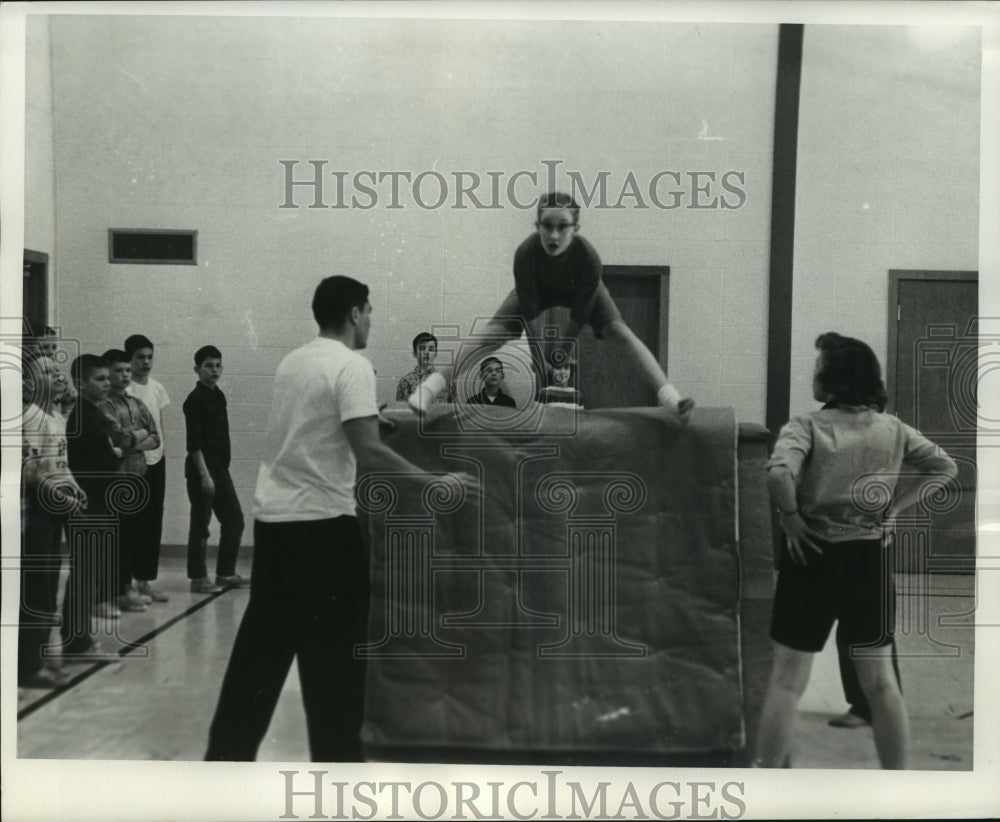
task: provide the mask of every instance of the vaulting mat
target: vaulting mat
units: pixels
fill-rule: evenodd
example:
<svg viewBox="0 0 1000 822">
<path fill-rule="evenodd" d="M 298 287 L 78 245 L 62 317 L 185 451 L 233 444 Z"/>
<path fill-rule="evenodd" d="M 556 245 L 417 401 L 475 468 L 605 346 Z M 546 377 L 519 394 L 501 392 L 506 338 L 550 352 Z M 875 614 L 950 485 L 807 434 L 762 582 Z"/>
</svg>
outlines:
<svg viewBox="0 0 1000 822">
<path fill-rule="evenodd" d="M 736 424 L 731 408 L 696 408 L 685 430 L 655 407 L 590 411 L 534 404 L 519 411 L 481 407 L 436 407 L 437 418 L 419 420 L 403 405 L 390 406 L 385 415 L 398 426 L 384 441 L 427 472 L 467 471 L 480 478 L 482 498 L 469 500 L 451 484 L 380 475 L 358 477 L 358 509 L 371 540 L 372 604 L 368 643 L 357 650 L 369 662 L 363 743 L 382 755 L 409 748 L 515 752 L 595 752 L 666 755 L 740 749 L 745 741 L 740 678 L 739 567 L 736 534 Z"/>
</svg>

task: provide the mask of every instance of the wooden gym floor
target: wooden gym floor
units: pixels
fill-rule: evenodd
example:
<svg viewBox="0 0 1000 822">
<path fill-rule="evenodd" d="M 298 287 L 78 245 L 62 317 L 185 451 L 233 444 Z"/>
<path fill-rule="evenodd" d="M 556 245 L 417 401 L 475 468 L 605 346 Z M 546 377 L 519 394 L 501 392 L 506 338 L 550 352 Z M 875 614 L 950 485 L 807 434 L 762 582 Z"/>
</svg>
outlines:
<svg viewBox="0 0 1000 822">
<path fill-rule="evenodd" d="M 18 757 L 27 758 L 137 760 L 202 760 L 208 728 L 235 633 L 250 591 L 233 590 L 211 595 L 190 594 L 182 556 L 168 550 L 162 559 L 158 586 L 170 595 L 169 603 L 150 605 L 146 613 L 132 613 L 100 626 L 111 630 L 100 637 L 109 659 L 63 665 L 73 679 L 59 691 L 18 689 Z M 911 768 L 923 770 L 970 770 L 973 764 L 973 632 L 975 597 L 972 576 L 899 576 L 897 639 L 905 698 L 911 721 L 912 747 Z M 835 645 L 831 639 L 816 660 L 810 684 L 800 707 L 793 768 L 878 768 L 870 727 L 847 730 L 827 727 L 828 720 L 846 709 L 839 682 Z M 309 761 L 297 673 L 293 667 L 258 757 L 260 761 Z M 251 549 L 247 549 L 239 571 L 249 575 Z"/>
</svg>

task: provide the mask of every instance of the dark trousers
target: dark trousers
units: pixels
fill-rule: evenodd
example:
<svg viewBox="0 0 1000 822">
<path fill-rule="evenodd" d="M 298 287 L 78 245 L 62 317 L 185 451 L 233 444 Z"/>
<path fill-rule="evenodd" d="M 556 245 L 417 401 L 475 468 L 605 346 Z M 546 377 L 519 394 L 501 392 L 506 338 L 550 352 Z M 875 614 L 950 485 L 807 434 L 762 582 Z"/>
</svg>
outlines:
<svg viewBox="0 0 1000 822">
<path fill-rule="evenodd" d="M 838 660 L 842 685 L 845 697 L 850 707 L 849 711 L 871 723 L 872 718 L 871 709 L 860 683 L 855 666 L 850 654 L 850 644 L 843 640 L 838 626 L 836 638 L 837 642 Z M 893 638 L 890 646 L 891 652 L 891 659 L 897 683 L 902 691 L 902 687 L 897 655 L 897 650 L 895 638 Z"/>
<path fill-rule="evenodd" d="M 871 723 L 872 717 L 870 705 L 861 685 L 851 654 L 851 646 L 849 641 L 843 637 L 840 624 L 838 623 L 836 638 L 840 676 L 845 698 L 849 705 L 850 712 Z M 886 576 L 886 588 L 887 602 L 895 609 L 896 598 L 895 581 L 893 577 L 893 569 L 895 565 L 895 544 L 891 536 L 884 546 L 885 552 L 884 565 Z M 891 661 L 897 683 L 902 692 L 902 686 L 895 637 L 893 637 L 890 645 Z"/>
<path fill-rule="evenodd" d="M 157 578 L 161 543 L 165 493 L 165 472 L 166 458 L 161 458 L 159 462 L 147 467 L 145 478 L 149 488 L 149 500 L 145 507 L 137 514 L 136 533 L 136 543 L 133 555 L 132 575 L 136 580 L 151 581 Z"/>
<path fill-rule="evenodd" d="M 190 507 L 187 559 L 187 574 L 189 579 L 201 579 L 208 575 L 206 562 L 207 544 L 210 534 L 209 527 L 213 511 L 220 524 L 220 540 L 216 566 L 216 576 L 230 576 L 235 574 L 237 556 L 244 527 L 244 516 L 228 469 L 209 468 L 215 487 L 214 495 L 207 495 L 203 492 L 200 479 L 195 471 L 186 471 L 186 484 Z"/>
<path fill-rule="evenodd" d="M 142 510 L 134 512 L 119 514 L 118 565 L 116 570 L 119 594 L 125 594 L 126 590 L 132 583 L 136 554 L 141 539 L 142 525 Z"/>
<path fill-rule="evenodd" d="M 312 760 L 322 762 L 361 761 L 360 731 L 363 715 L 365 661 L 354 658 L 354 646 L 366 637 L 369 596 L 368 560 L 356 517 L 343 516 L 333 519 L 301 522 L 255 523 L 253 568 L 249 602 L 237 634 L 209 734 L 206 760 L 253 761 L 267 729 L 292 661 L 297 658 Z"/>
<path fill-rule="evenodd" d="M 109 516 L 102 503 L 104 492 L 103 486 L 92 483 L 85 487 L 88 499 L 87 511 L 74 514 L 67 520 L 67 542 L 69 549 L 70 567 L 65 589 L 60 630 L 64 654 L 80 653 L 87 650 L 94 643 L 95 625 L 92 618 L 94 607 L 100 603 L 115 600 L 119 592 L 119 582 L 117 573 L 120 529 L 116 518 Z"/>
<path fill-rule="evenodd" d="M 57 613 L 58 586 L 62 562 L 60 551 L 64 517 L 45 511 L 30 490 L 25 492 L 30 495 L 26 503 L 22 529 L 18 650 L 18 678 L 30 676 L 41 669 L 46 659 L 42 650 L 49 644 L 52 629 L 59 621 Z"/>
</svg>

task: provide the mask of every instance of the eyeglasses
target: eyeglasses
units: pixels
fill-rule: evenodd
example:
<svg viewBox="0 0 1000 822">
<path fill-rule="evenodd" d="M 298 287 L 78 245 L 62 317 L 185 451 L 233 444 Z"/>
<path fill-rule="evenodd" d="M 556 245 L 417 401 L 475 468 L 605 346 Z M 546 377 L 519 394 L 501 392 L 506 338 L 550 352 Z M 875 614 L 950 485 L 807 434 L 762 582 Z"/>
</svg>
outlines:
<svg viewBox="0 0 1000 822">
<path fill-rule="evenodd" d="M 547 221 L 542 221 L 536 224 L 541 229 L 551 233 L 563 233 L 568 230 L 575 227 L 578 224 L 564 222 L 554 223 Z"/>
</svg>

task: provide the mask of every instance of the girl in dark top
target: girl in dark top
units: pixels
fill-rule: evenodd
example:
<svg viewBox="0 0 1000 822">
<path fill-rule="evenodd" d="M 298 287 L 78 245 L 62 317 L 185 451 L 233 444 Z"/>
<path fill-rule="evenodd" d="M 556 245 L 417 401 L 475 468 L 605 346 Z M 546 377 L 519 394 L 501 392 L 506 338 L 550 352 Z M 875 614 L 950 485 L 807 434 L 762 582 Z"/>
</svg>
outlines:
<svg viewBox="0 0 1000 822">
<path fill-rule="evenodd" d="M 476 359 L 485 352 L 520 337 L 523 329 L 543 311 L 555 305 L 570 308 L 570 320 L 562 330 L 564 339 L 575 340 L 587 323 L 592 327 L 595 337 L 608 340 L 636 359 L 645 377 L 657 394 L 659 403 L 680 421 L 686 423 L 694 403 L 680 394 L 667 378 L 655 357 L 623 320 L 601 277 L 602 265 L 597 250 L 578 233 L 580 207 L 567 193 L 551 192 L 539 199 L 535 231 L 515 251 L 513 267 L 515 286 L 489 323 L 481 343 L 462 355 L 462 362 Z M 435 394 L 442 390 L 451 377 L 451 369 L 441 365 L 408 399 L 416 412 L 422 412 Z"/>
</svg>

